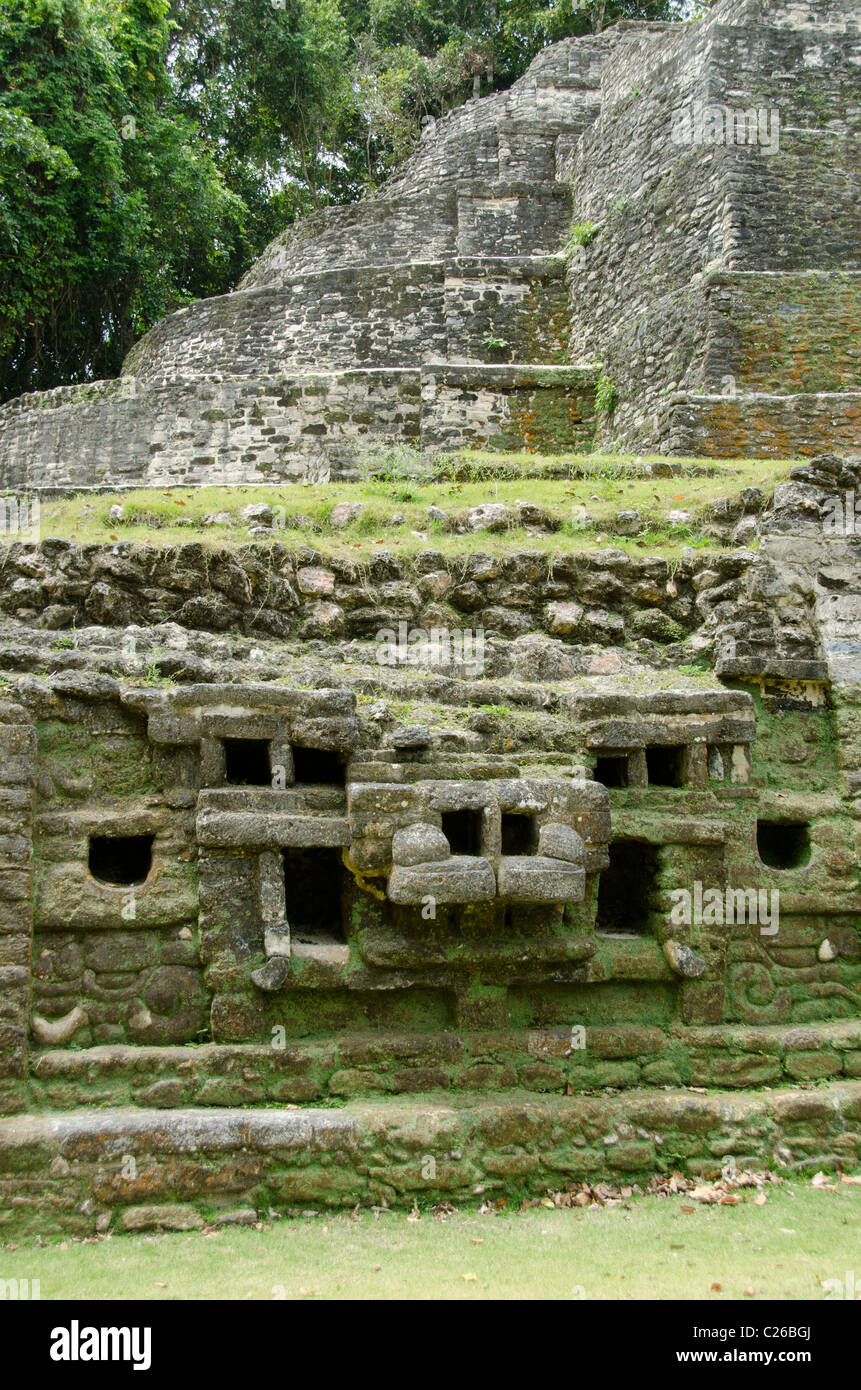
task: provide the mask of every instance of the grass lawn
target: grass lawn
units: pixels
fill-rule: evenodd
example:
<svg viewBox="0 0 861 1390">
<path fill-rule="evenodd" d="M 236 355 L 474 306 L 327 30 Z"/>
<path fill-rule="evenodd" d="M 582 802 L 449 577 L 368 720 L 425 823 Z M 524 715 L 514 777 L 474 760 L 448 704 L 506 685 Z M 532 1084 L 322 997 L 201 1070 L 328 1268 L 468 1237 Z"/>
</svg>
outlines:
<svg viewBox="0 0 861 1390">
<path fill-rule="evenodd" d="M 329 484 L 140 489 L 122 494 L 86 494 L 42 503 L 41 536 L 64 537 L 81 543 L 122 541 L 167 546 L 195 540 L 211 546 L 243 546 L 251 539 L 241 512 L 251 502 L 267 502 L 276 515 L 272 538 L 294 548 L 305 544 L 327 553 L 355 558 L 381 544 L 396 554 L 410 555 L 430 546 L 446 554 L 477 550 L 499 554 L 516 549 L 559 551 L 614 545 L 636 553 L 657 548 L 671 556 L 687 546 L 723 546 L 721 541 L 705 533 L 708 506 L 720 497 L 733 496 L 754 485 L 767 495 L 777 482 L 786 478 L 794 461 L 672 459 L 680 473 L 668 478 L 644 474 L 649 458 L 585 455 L 564 460 L 518 455 L 470 455 L 448 463 L 448 477 L 413 476 L 406 468 L 367 470 L 361 482 Z M 453 518 L 482 503 L 499 502 L 512 507 L 519 500 L 537 504 L 554 517 L 560 529 L 549 533 L 528 531 L 519 525 L 498 533 L 455 534 L 441 520 L 428 520 L 427 509 L 434 505 Z M 646 524 L 636 539 L 616 537 L 612 528 L 617 512 L 638 509 Z M 342 528 L 333 527 L 328 519 L 339 502 L 361 503 L 362 514 Z M 667 522 L 671 511 L 689 513 L 690 523 Z M 123 506 L 123 521 L 112 521 L 108 514 L 115 503 Z M 203 518 L 224 515 L 227 519 L 203 526 Z"/>
<path fill-rule="evenodd" d="M 553 1209 L 538 1207 L 486 1216 L 464 1208 L 445 1216 L 399 1212 L 322 1215 L 277 1221 L 262 1228 L 223 1227 L 214 1232 L 112 1237 L 94 1242 L 0 1250 L 0 1276 L 41 1280 L 41 1299 L 428 1299 L 439 1300 L 524 1299 L 683 1299 L 687 1300 L 782 1299 L 823 1300 L 825 1279 L 844 1282 L 850 1273 L 861 1288 L 861 1187 L 838 1184 L 835 1192 L 798 1181 L 765 1187 L 766 1204 L 756 1205 L 754 1191 L 745 1192 L 736 1205 L 707 1206 L 678 1197 L 634 1197 L 613 1207 Z"/>
</svg>

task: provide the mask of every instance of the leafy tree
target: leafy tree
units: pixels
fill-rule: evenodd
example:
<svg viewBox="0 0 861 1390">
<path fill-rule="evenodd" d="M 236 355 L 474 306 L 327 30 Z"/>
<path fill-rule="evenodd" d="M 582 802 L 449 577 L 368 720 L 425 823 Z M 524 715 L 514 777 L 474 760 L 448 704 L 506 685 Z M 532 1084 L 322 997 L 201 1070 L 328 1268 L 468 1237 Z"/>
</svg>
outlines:
<svg viewBox="0 0 861 1390">
<path fill-rule="evenodd" d="M 243 204 L 225 188 L 206 143 L 178 111 L 165 64 L 169 28 L 164 0 L 6 0 L 0 18 L 0 375 L 5 395 L 116 374 L 127 349 L 158 318 L 191 298 L 221 290 L 225 271 L 243 244 Z"/>
<path fill-rule="evenodd" d="M 213 143 L 225 180 L 251 209 L 254 228 L 266 241 L 294 215 L 325 200 L 339 165 L 330 143 L 340 124 L 348 94 L 349 47 L 347 29 L 336 0 L 173 0 L 170 70 L 182 107 Z"/>
</svg>

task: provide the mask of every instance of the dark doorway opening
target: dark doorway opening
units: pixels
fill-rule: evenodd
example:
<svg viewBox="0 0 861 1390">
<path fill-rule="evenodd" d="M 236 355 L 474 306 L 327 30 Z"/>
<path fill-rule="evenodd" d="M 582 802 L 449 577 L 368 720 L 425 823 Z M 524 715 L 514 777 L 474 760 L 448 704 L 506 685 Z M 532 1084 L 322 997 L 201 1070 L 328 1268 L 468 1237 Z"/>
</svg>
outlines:
<svg viewBox="0 0 861 1390">
<path fill-rule="evenodd" d="M 480 853 L 482 812 L 473 810 L 457 810 L 442 813 L 442 830 L 448 840 L 452 855 L 476 856 Z"/>
<path fill-rule="evenodd" d="M 90 836 L 88 860 L 90 872 L 94 878 L 103 883 L 120 886 L 127 886 L 145 883 L 152 866 L 153 835 L 138 836 Z"/>
<path fill-rule="evenodd" d="M 522 856 L 534 854 L 537 847 L 537 824 L 534 816 L 518 813 L 503 813 L 501 819 L 501 851 L 503 855 Z"/>
<path fill-rule="evenodd" d="M 344 941 L 342 910 L 343 868 L 339 849 L 292 847 L 283 851 L 286 913 L 292 936 L 304 941 L 321 942 Z"/>
<path fill-rule="evenodd" d="M 646 749 L 647 777 L 649 785 L 675 787 L 684 786 L 683 769 L 684 746 L 674 747 L 655 746 Z"/>
<path fill-rule="evenodd" d="M 597 934 L 616 936 L 635 936 L 647 934 L 650 928 L 649 918 L 655 908 L 656 880 L 660 863 L 658 848 L 652 844 L 635 840 L 620 839 L 611 843 L 609 847 L 610 865 L 600 874 L 596 926 Z"/>
<path fill-rule="evenodd" d="M 628 786 L 628 761 L 627 756 L 611 756 L 599 756 L 596 760 L 594 771 L 594 780 L 609 788 L 624 788 Z"/>
<path fill-rule="evenodd" d="M 294 765 L 294 781 L 299 784 L 326 784 L 345 785 L 345 764 L 340 755 L 333 751 L 316 749 L 294 745 L 292 749 Z"/>
<path fill-rule="evenodd" d="M 263 786 L 271 786 L 272 778 L 269 741 L 261 739 L 224 738 L 223 742 L 225 755 L 225 782 L 230 785 Z"/>
<path fill-rule="evenodd" d="M 760 859 L 767 866 L 778 869 L 791 869 L 803 867 L 809 863 L 811 855 L 809 824 L 802 822 L 782 822 L 759 820 L 757 824 L 757 848 Z"/>
</svg>

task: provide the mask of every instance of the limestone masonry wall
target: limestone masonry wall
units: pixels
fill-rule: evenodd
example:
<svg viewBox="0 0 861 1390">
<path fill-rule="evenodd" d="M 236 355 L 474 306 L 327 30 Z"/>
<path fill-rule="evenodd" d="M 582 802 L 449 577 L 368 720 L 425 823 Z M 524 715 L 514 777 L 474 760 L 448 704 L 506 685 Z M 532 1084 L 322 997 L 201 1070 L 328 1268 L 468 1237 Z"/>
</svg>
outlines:
<svg viewBox="0 0 861 1390">
<path fill-rule="evenodd" d="M 64 388 L 11 403 L 0 426 L 7 443 L 7 486 L 74 489 L 95 484 L 189 485 L 336 480 L 355 477 L 363 446 L 376 441 L 405 441 L 416 446 L 558 451 L 561 442 L 588 449 L 596 431 L 594 397 L 596 369 L 566 367 L 518 367 L 484 363 L 467 368 L 443 363 L 423 369 L 395 368 L 305 373 L 267 378 L 233 378 L 138 385 L 136 378 Z"/>
</svg>

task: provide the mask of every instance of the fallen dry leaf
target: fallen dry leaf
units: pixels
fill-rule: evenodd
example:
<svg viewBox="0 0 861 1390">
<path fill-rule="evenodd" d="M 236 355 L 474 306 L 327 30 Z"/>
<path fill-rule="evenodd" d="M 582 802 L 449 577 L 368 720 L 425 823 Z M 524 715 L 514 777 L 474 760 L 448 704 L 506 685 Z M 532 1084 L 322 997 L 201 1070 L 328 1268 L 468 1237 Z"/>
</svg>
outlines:
<svg viewBox="0 0 861 1390">
<path fill-rule="evenodd" d="M 460 1276 L 465 1281 L 477 1281 L 477 1276 L 473 1273 L 465 1273 Z"/>
<path fill-rule="evenodd" d="M 710 1286 L 710 1291 L 722 1291 L 722 1285 L 717 1282 L 713 1282 Z"/>
<path fill-rule="evenodd" d="M 685 1214 L 695 1214 L 696 1208 L 686 1205 L 682 1205 L 680 1208 L 681 1212 Z"/>
</svg>

